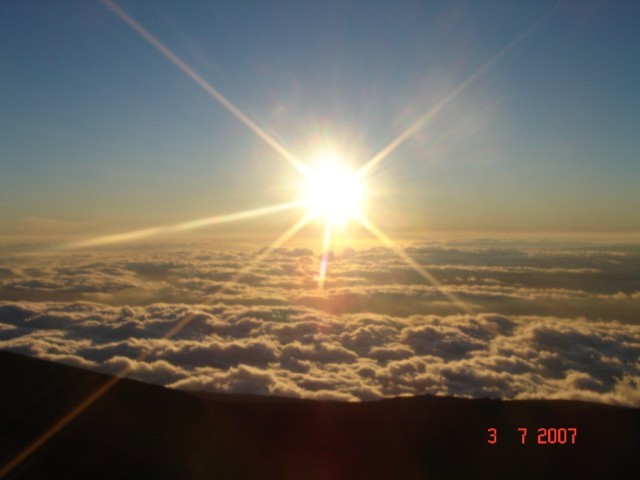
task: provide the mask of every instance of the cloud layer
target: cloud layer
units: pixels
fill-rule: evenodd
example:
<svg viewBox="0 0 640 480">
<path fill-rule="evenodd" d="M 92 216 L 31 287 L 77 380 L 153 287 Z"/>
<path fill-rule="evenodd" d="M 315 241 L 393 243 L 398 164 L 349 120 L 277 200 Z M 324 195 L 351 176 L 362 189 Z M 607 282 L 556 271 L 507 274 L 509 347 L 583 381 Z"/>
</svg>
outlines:
<svg viewBox="0 0 640 480">
<path fill-rule="evenodd" d="M 640 406 L 640 264 L 638 251 L 631 247 L 617 248 L 517 245 L 433 245 L 413 245 L 405 251 L 441 281 L 441 289 L 435 287 L 386 249 L 347 250 L 333 257 L 325 290 L 316 289 L 317 256 L 305 249 L 280 249 L 240 280 L 236 274 L 253 260 L 243 253 L 184 250 L 178 252 L 89 254 L 3 260 L 0 264 L 0 348 L 115 374 L 125 371 L 130 377 L 183 389 L 266 394 L 346 400 L 367 400 L 399 395 L 434 394 L 513 398 L 570 398 Z M 464 313 L 447 297 L 452 293 L 467 305 L 471 313 Z"/>
<path fill-rule="evenodd" d="M 358 250 L 348 249 L 331 257 L 325 289 L 317 290 L 318 256 L 306 249 L 279 249 L 241 278 L 237 278 L 237 273 L 255 260 L 253 255 L 242 253 L 187 249 L 180 251 L 145 253 L 96 253 L 0 260 L 0 299 L 42 301 L 94 301 L 115 305 L 146 305 L 159 302 L 199 304 L 217 302 L 246 304 L 301 305 L 337 314 L 367 312 L 404 316 L 420 313 L 447 315 L 460 313 L 460 308 L 449 300 L 448 295 L 453 294 L 469 306 L 471 311 L 500 313 L 506 315 L 543 315 L 640 323 L 640 249 L 636 247 L 609 247 L 525 244 L 487 245 L 477 244 L 439 244 L 417 245 L 407 248 L 405 252 L 441 282 L 442 289 L 437 288 L 388 249 L 376 248 Z"/>
<path fill-rule="evenodd" d="M 0 348 L 115 374 L 126 368 L 129 377 L 185 389 L 283 395 L 312 398 L 359 399 L 366 400 L 405 394 L 449 394 L 476 397 L 535 398 L 572 398 L 640 406 L 640 326 L 547 317 L 509 317 L 493 314 L 443 316 L 418 314 L 405 318 L 374 314 L 346 314 L 338 316 L 303 307 L 154 304 L 149 306 L 116 307 L 90 303 L 21 303 L 0 303 Z M 187 319 L 188 324 L 169 340 L 163 336 Z"/>
</svg>

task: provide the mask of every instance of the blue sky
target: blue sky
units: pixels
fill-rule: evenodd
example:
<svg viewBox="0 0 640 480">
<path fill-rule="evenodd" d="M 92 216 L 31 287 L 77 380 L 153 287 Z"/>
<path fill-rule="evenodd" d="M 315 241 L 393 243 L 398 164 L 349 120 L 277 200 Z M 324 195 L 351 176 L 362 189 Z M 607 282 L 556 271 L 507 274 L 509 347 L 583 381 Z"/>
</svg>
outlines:
<svg viewBox="0 0 640 480">
<path fill-rule="evenodd" d="M 322 143 L 330 143 L 355 164 L 363 164 L 541 17 L 544 21 L 389 156 L 370 179 L 369 215 L 390 233 L 428 230 L 637 232 L 640 228 L 640 175 L 638 121 L 640 110 L 640 33 L 635 23 L 640 10 L 636 2 L 551 2 L 201 2 L 122 2 L 117 4 L 266 131 L 304 162 Z M 0 220 L 6 232 L 21 232 L 33 218 L 76 227 L 78 232 L 116 230 L 177 222 L 291 200 L 297 181 L 291 166 L 100 2 L 4 2 L 0 6 Z"/>
</svg>

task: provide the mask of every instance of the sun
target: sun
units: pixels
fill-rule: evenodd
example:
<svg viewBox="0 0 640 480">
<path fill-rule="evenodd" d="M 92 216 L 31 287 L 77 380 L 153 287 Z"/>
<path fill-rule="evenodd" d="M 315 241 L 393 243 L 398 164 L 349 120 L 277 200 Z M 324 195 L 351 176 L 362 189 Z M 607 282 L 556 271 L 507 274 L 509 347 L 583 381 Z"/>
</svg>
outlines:
<svg viewBox="0 0 640 480">
<path fill-rule="evenodd" d="M 312 216 L 324 219 L 327 224 L 333 227 L 343 227 L 349 219 L 359 213 L 363 205 L 365 194 L 365 188 L 361 176 L 351 169 L 338 155 L 331 153 L 323 153 L 316 156 L 315 160 L 304 176 L 302 191 L 303 201 Z"/>
</svg>

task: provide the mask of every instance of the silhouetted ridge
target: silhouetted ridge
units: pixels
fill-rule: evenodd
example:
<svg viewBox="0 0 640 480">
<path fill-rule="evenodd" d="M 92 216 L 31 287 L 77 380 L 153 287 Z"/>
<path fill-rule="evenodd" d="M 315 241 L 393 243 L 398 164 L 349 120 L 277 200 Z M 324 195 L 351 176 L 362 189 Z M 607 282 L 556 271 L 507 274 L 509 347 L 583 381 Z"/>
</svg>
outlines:
<svg viewBox="0 0 640 480">
<path fill-rule="evenodd" d="M 398 398 L 362 403 L 345 403 L 237 395 L 182 392 L 124 379 L 17 468 L 7 478 L 122 479 L 208 479 L 219 478 L 346 479 L 553 478 L 632 479 L 640 469 L 640 409 L 618 407 L 574 401 L 522 401 L 476 400 L 429 396 Z M 3 383 L 0 398 L 0 463 L 7 463 L 62 416 L 111 377 L 102 374 L 0 351 L 0 377 Z M 577 428 L 576 444 L 537 445 L 538 427 Z M 498 443 L 490 446 L 488 428 L 498 429 Z M 527 443 L 522 445 L 518 427 L 528 427 Z"/>
</svg>

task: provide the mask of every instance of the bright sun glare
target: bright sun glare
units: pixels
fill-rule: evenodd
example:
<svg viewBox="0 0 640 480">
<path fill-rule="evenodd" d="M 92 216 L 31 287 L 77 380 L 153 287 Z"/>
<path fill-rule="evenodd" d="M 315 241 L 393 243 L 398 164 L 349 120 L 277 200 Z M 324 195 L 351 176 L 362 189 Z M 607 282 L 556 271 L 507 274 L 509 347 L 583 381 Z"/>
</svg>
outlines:
<svg viewBox="0 0 640 480">
<path fill-rule="evenodd" d="M 321 151 L 310 164 L 301 161 L 249 117 L 204 78 L 128 14 L 111 0 L 103 0 L 104 5 L 118 16 L 154 48 L 276 152 L 302 175 L 300 198 L 292 201 L 224 215 L 218 215 L 170 225 L 148 228 L 71 243 L 63 248 L 81 248 L 135 240 L 155 235 L 193 230 L 197 228 L 259 217 L 299 207 L 307 208 L 307 213 L 275 240 L 265 251 L 258 255 L 226 285 L 231 285 L 262 261 L 272 252 L 291 238 L 314 218 L 320 218 L 324 224 L 321 264 L 318 276 L 318 286 L 323 289 L 326 279 L 333 237 L 349 220 L 353 220 L 389 247 L 424 278 L 437 288 L 442 287 L 435 278 L 369 220 L 364 211 L 367 190 L 363 179 L 369 176 L 383 160 L 417 131 L 429 122 L 450 102 L 463 92 L 495 64 L 512 48 L 534 29 L 530 28 L 497 53 L 450 93 L 429 110 L 420 116 L 388 145 L 354 171 L 345 160 L 330 148 Z M 467 312 L 472 311 L 451 293 L 441 290 L 444 295 Z"/>
<path fill-rule="evenodd" d="M 311 169 L 305 174 L 303 193 L 303 199 L 311 214 L 322 218 L 333 227 L 340 227 L 345 225 L 348 219 L 359 212 L 363 202 L 365 191 L 361 176 L 351 169 L 337 156 L 333 154 L 323 154 L 318 156 Z"/>
</svg>

